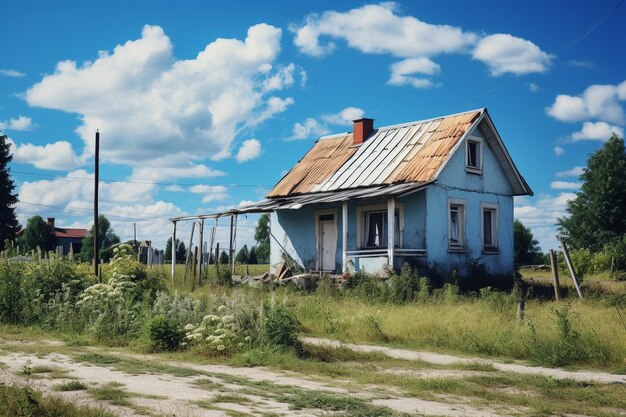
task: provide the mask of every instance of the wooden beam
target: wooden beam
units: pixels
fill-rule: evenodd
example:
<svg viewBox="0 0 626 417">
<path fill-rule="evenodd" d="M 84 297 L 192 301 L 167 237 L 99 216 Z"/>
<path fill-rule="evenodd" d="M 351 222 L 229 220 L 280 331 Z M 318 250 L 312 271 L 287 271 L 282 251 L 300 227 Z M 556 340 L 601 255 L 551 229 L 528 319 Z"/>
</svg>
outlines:
<svg viewBox="0 0 626 417">
<path fill-rule="evenodd" d="M 185 264 L 184 279 L 183 278 L 184 284 L 186 284 L 187 272 L 189 262 L 191 253 L 193 248 L 192 249 L 193 239 L 195 226 L 195 222 L 196 221 L 192 222 L 192 228 L 191 230 L 189 244 L 187 252 Z"/>
<path fill-rule="evenodd" d="M 199 230 L 199 252 L 197 272 L 197 280 L 199 286 L 200 284 L 203 264 L 203 249 L 204 239 L 203 233 L 204 225 L 204 219 L 200 219 Z"/>
<path fill-rule="evenodd" d="M 560 240 L 563 250 L 565 257 L 566 263 L 568 267 L 570 274 L 575 286 L 577 292 L 580 299 L 584 299 L 583 298 L 577 277 L 576 277 L 574 269 L 565 241 L 561 238 Z"/>
<path fill-rule="evenodd" d="M 557 302 L 560 301 L 560 291 L 559 278 L 558 271 L 557 256 L 555 251 L 551 249 L 549 252 L 549 256 L 552 270 L 553 274 L 553 282 L 555 295 L 555 299 Z"/>
<path fill-rule="evenodd" d="M 394 197 L 388 197 L 388 207 L 387 212 L 388 222 L 387 226 L 388 260 L 388 265 L 392 270 L 394 266 L 395 246 L 395 211 L 396 203 Z"/>
<path fill-rule="evenodd" d="M 348 270 L 347 244 L 348 236 L 348 204 L 346 200 L 342 204 L 342 272 L 347 274 Z"/>
</svg>

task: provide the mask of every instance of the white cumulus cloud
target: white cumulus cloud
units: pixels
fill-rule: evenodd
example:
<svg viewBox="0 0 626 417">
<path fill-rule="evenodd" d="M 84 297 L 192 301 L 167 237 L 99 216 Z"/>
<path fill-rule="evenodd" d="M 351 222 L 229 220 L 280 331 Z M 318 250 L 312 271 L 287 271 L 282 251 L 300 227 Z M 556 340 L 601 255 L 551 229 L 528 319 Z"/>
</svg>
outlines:
<svg viewBox="0 0 626 417">
<path fill-rule="evenodd" d="M 347 107 L 337 113 L 333 114 L 326 114 L 321 116 L 321 119 L 325 122 L 329 124 L 338 125 L 352 125 L 352 121 L 358 119 L 363 118 L 364 114 L 364 110 L 360 108 L 354 107 Z"/>
<path fill-rule="evenodd" d="M 576 194 L 572 192 L 563 192 L 556 195 L 548 195 L 546 194 L 533 197 L 515 197 L 514 217 L 531 229 L 536 239 L 539 240 L 542 250 L 554 249 L 558 248 L 556 225 L 557 219 L 567 215 L 567 203 L 576 197 Z"/>
<path fill-rule="evenodd" d="M 557 157 L 562 156 L 565 152 L 564 148 L 561 148 L 563 147 L 557 145 L 557 146 L 554 147 L 554 152 Z"/>
<path fill-rule="evenodd" d="M 239 163 L 251 160 L 257 158 L 261 153 L 261 144 L 259 140 L 255 139 L 248 139 L 250 140 L 245 140 L 239 149 L 238 154 L 237 152 L 236 158 Z"/>
<path fill-rule="evenodd" d="M 331 131 L 324 125 L 317 120 L 313 118 L 307 118 L 303 123 L 295 122 L 293 129 L 293 135 L 286 140 L 300 140 L 307 139 L 313 137 L 317 137 L 325 135 Z"/>
<path fill-rule="evenodd" d="M 425 88 L 433 86 L 433 84 L 429 79 L 412 76 L 416 74 L 434 75 L 440 71 L 440 66 L 429 59 L 424 57 L 412 58 L 397 62 L 391 65 L 391 74 L 387 84 L 398 86 L 410 85 L 416 88 Z"/>
<path fill-rule="evenodd" d="M 17 118 L 12 118 L 7 121 L 0 121 L 0 129 L 4 129 L 22 131 L 27 131 L 31 130 L 35 127 L 33 123 L 31 118 L 24 116 L 20 116 Z"/>
<path fill-rule="evenodd" d="M 15 162 L 30 164 L 40 169 L 59 170 L 72 170 L 78 167 L 84 163 L 83 159 L 74 153 L 73 149 L 70 143 L 66 141 L 59 141 L 41 146 L 28 143 L 19 145 L 10 140 L 12 143 L 12 151 Z"/>
<path fill-rule="evenodd" d="M 506 73 L 511 73 L 517 75 L 531 73 L 541 73 L 547 71 L 553 56 L 544 52 L 535 44 L 527 40 L 507 34 L 494 34 L 481 39 L 473 52 L 473 58 L 486 64 L 489 68 L 493 76 L 499 76 Z"/>
<path fill-rule="evenodd" d="M 553 181 L 550 185 L 551 190 L 552 189 L 559 190 L 576 190 L 580 188 L 582 184 L 579 182 L 556 181 Z"/>
<path fill-rule="evenodd" d="M 188 59 L 174 58 L 172 43 L 160 27 L 147 25 L 143 29 L 141 38 L 116 46 L 112 52 L 101 51 L 96 59 L 79 64 L 70 60 L 59 62 L 54 72 L 27 90 L 25 97 L 29 105 L 60 110 L 79 114 L 82 122 L 77 131 L 85 143 L 85 153 L 92 154 L 93 135 L 97 128 L 101 130 L 101 158 L 107 162 L 134 166 L 157 165 L 166 169 L 179 169 L 178 176 L 189 169 L 189 162 L 207 158 L 222 159 L 230 156 L 232 143 L 242 129 L 254 126 L 284 110 L 294 102 L 292 98 L 269 95 L 293 84 L 293 65 L 275 65 L 280 49 L 281 29 L 265 24 L 250 26 L 245 40 L 221 38 L 209 43 L 195 57 Z"/>
<path fill-rule="evenodd" d="M 558 172 L 554 175 L 558 178 L 575 177 L 579 177 L 584 171 L 584 167 L 580 166 L 578 166 L 571 169 L 563 171 Z"/>
<path fill-rule="evenodd" d="M 625 124 L 624 110 L 620 102 L 626 100 L 626 80 L 621 83 L 616 85 L 592 85 L 585 89 L 583 93 L 577 96 L 562 94 L 557 95 L 553 104 L 546 108 L 546 112 L 552 117 L 557 120 L 567 122 L 573 122 L 594 119 L 610 123 Z"/>
<path fill-rule="evenodd" d="M 385 2 L 378 4 L 372 4 L 352 9 L 346 12 L 338 12 L 333 10 L 307 16 L 301 25 L 290 27 L 295 34 L 294 43 L 301 52 L 311 56 L 319 57 L 329 54 L 337 48 L 336 41 L 343 41 L 351 48 L 367 54 L 386 54 L 403 60 L 393 65 L 388 85 L 409 85 L 419 89 L 432 86 L 432 81 L 426 77 L 416 77 L 412 74 L 432 75 L 439 71 L 439 66 L 429 59 L 440 54 L 472 54 L 474 58 L 487 64 L 494 76 L 506 73 L 520 74 L 544 72 L 549 68 L 552 57 L 530 41 L 507 34 L 498 34 L 482 37 L 475 33 L 452 25 L 427 23 L 413 16 L 403 16 L 399 14 L 399 5 L 394 2 Z M 411 61 L 418 58 L 422 61 Z"/>
<path fill-rule="evenodd" d="M 203 194 L 202 202 L 207 203 L 213 201 L 219 201 L 224 200 L 228 197 L 227 188 L 224 186 L 219 185 L 215 186 L 205 185 L 194 185 L 196 186 L 189 187 L 189 191 L 196 194 Z"/>
<path fill-rule="evenodd" d="M 571 137 L 573 141 L 590 140 L 607 141 L 614 132 L 622 138 L 624 137 L 624 129 L 618 126 L 611 125 L 605 122 L 585 122 L 581 130 L 577 132 L 572 133 Z"/>
</svg>

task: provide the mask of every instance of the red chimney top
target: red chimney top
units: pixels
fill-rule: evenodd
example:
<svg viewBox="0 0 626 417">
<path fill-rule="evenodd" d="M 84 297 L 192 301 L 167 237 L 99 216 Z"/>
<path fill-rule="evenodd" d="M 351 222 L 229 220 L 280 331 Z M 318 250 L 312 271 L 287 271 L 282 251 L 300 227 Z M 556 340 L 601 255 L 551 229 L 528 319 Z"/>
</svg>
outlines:
<svg viewBox="0 0 626 417">
<path fill-rule="evenodd" d="M 373 130 L 373 125 L 374 119 L 365 118 L 361 118 L 353 121 L 353 144 L 360 144 L 364 142 L 369 136 Z"/>
</svg>

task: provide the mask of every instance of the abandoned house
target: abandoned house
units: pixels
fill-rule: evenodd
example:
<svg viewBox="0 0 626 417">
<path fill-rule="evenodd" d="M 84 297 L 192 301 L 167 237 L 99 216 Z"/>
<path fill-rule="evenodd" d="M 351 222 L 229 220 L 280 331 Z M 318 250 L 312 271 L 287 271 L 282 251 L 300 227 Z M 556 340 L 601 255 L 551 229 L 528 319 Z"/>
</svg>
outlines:
<svg viewBox="0 0 626 417">
<path fill-rule="evenodd" d="M 69 255 L 71 246 L 73 253 L 77 253 L 82 249 L 82 240 L 88 236 L 88 230 L 80 228 L 64 228 L 55 226 L 55 218 L 49 217 L 47 219 L 47 223 L 50 227 L 56 243 L 57 249 L 64 255 Z M 17 234 L 17 238 L 23 234 L 25 229 L 21 229 Z"/>
<path fill-rule="evenodd" d="M 264 201 L 219 214 L 234 217 L 238 214 L 254 212 L 271 212 L 271 270 L 287 256 L 309 271 L 341 272 L 359 270 L 380 274 L 388 267 L 399 268 L 406 260 L 447 271 L 467 272 L 470 265 L 483 264 L 491 274 L 510 274 L 514 271 L 513 232 L 513 196 L 532 195 L 532 191 L 514 164 L 486 109 L 479 110 L 397 125 L 376 128 L 372 119 L 355 119 L 352 132 L 322 137 L 273 188 Z"/>
</svg>

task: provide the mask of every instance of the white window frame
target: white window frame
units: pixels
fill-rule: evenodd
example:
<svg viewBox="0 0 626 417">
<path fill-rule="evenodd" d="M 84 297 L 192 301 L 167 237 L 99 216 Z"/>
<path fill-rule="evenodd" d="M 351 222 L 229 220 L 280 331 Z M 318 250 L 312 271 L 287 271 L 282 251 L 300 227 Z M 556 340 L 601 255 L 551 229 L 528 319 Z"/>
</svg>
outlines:
<svg viewBox="0 0 626 417">
<path fill-rule="evenodd" d="M 474 136 L 469 136 L 465 144 L 465 159 L 466 171 L 469 173 L 478 174 L 482 174 L 483 162 L 483 142 L 482 138 Z M 470 143 L 477 145 L 477 154 L 478 162 L 477 166 L 470 165 L 469 154 Z"/>
<path fill-rule="evenodd" d="M 447 212 L 448 220 L 448 241 L 450 250 L 466 250 L 466 229 L 467 207 L 467 201 L 464 199 L 456 199 L 452 198 L 448 200 L 448 208 Z M 459 237 L 456 242 L 452 240 L 453 231 L 452 222 L 452 210 L 457 208 L 460 219 L 458 223 L 458 228 L 457 233 Z"/>
<path fill-rule="evenodd" d="M 480 215 L 481 233 L 480 231 L 481 239 L 481 243 L 483 252 L 488 253 L 495 253 L 499 252 L 498 236 L 499 222 L 499 208 L 498 204 L 492 203 L 483 202 L 481 205 Z M 486 245 L 485 242 L 484 229 L 485 231 L 484 216 L 484 211 L 492 211 L 492 222 L 491 226 L 492 240 L 492 245 Z"/>
<path fill-rule="evenodd" d="M 368 226 L 368 213 L 383 212 L 386 220 L 388 213 L 388 208 L 387 204 L 378 204 L 376 205 L 370 205 L 357 207 L 357 240 L 359 249 L 384 249 L 388 246 L 370 247 L 367 246 Z M 402 203 L 397 203 L 395 208 L 398 215 L 398 222 L 399 237 L 397 234 L 395 241 L 395 248 L 403 248 L 404 213 L 404 208 Z"/>
</svg>

